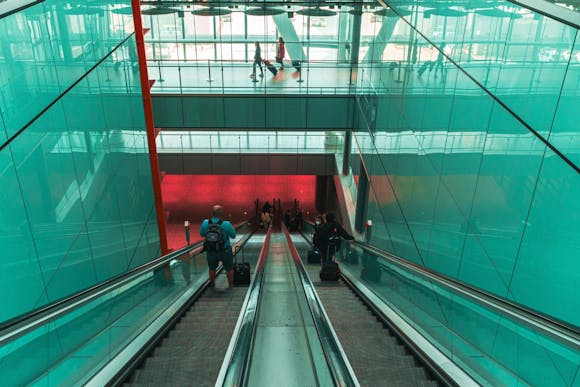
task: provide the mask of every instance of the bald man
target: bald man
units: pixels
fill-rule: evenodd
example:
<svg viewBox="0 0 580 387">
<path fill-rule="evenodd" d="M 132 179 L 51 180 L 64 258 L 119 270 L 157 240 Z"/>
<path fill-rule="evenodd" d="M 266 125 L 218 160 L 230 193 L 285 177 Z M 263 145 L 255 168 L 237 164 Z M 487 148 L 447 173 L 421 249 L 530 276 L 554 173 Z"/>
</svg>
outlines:
<svg viewBox="0 0 580 387">
<path fill-rule="evenodd" d="M 203 220 L 200 230 L 200 235 L 206 239 L 206 243 L 207 259 L 209 271 L 210 287 L 215 287 L 216 270 L 220 260 L 227 274 L 228 286 L 229 290 L 233 288 L 233 280 L 234 276 L 233 267 L 233 255 L 230 242 L 230 238 L 236 238 L 236 232 L 230 221 L 222 221 L 222 207 L 219 205 L 214 205 L 212 209 L 212 218 Z M 221 233 L 221 241 L 215 242 L 209 242 L 212 238 Z"/>
</svg>

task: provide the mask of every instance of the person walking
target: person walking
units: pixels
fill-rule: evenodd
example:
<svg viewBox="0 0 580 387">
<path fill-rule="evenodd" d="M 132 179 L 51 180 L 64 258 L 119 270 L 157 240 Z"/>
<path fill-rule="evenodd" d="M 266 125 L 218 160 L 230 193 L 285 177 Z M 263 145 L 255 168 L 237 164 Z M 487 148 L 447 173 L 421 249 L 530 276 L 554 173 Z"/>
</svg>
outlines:
<svg viewBox="0 0 580 387">
<path fill-rule="evenodd" d="M 284 69 L 284 63 L 283 63 L 285 56 L 285 43 L 282 37 L 279 37 L 278 42 L 277 49 L 276 62 L 281 64 L 280 70 Z"/>
<path fill-rule="evenodd" d="M 446 45 L 445 43 L 441 43 L 436 61 L 435 60 L 434 73 L 434 77 L 437 78 L 437 72 L 440 71 L 442 77 L 444 74 L 444 50 Z"/>
<path fill-rule="evenodd" d="M 262 208 L 262 212 L 270 212 L 270 211 L 272 207 L 269 202 L 270 201 L 266 201 Z"/>
<path fill-rule="evenodd" d="M 203 221 L 200 228 L 200 236 L 205 238 L 204 247 L 207 253 L 207 260 L 209 271 L 210 288 L 215 287 L 216 270 L 220 260 L 226 272 L 228 284 L 228 289 L 232 289 L 234 276 L 233 267 L 233 254 L 230 242 L 230 238 L 236 238 L 236 231 L 230 222 L 222 220 L 222 207 L 219 205 L 214 205 L 212 209 L 212 217 Z"/>
<path fill-rule="evenodd" d="M 255 50 L 253 66 L 253 73 L 249 76 L 253 79 L 257 78 L 256 77 L 256 65 L 258 65 L 260 69 L 260 77 L 263 77 L 263 71 L 261 63 L 262 62 L 260 45 L 258 41 L 256 41 L 255 44 Z"/>
<path fill-rule="evenodd" d="M 271 222 L 271 217 L 269 212 L 264 211 L 261 216 L 261 219 L 263 226 L 267 231 L 270 226 Z"/>
</svg>

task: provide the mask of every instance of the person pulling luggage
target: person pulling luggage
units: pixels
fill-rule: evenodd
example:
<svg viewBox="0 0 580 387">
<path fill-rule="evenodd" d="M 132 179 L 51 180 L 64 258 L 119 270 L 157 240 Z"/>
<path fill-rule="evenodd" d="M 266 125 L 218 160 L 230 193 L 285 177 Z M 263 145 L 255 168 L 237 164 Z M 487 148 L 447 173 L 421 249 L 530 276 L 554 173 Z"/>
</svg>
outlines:
<svg viewBox="0 0 580 387">
<path fill-rule="evenodd" d="M 260 69 L 260 77 L 263 77 L 263 71 L 261 63 L 262 62 L 260 45 L 258 41 L 256 41 L 255 44 L 255 50 L 253 66 L 253 73 L 249 77 L 255 80 L 256 76 L 256 66 L 258 65 Z"/>
<path fill-rule="evenodd" d="M 233 259 L 233 254 L 230 242 L 230 238 L 236 238 L 236 230 L 229 221 L 222 220 L 222 208 L 219 204 L 212 207 L 212 217 L 203 221 L 200 228 L 200 236 L 205 237 L 204 248 L 207 253 L 207 260 L 209 272 L 210 287 L 215 287 L 216 270 L 220 260 L 226 272 L 228 284 L 228 289 L 232 289 L 234 284 Z"/>
<path fill-rule="evenodd" d="M 354 237 L 346 232 L 342 225 L 336 221 L 336 217 L 334 213 L 328 213 L 326 216 L 326 222 L 320 225 L 313 237 L 313 243 L 321 253 L 323 263 L 331 261 L 335 253 L 341 249 L 341 239 L 354 240 Z"/>
<path fill-rule="evenodd" d="M 282 37 L 279 37 L 278 42 L 277 49 L 276 62 L 280 64 L 280 70 L 284 69 L 284 63 L 283 63 L 285 56 L 285 43 Z"/>
</svg>

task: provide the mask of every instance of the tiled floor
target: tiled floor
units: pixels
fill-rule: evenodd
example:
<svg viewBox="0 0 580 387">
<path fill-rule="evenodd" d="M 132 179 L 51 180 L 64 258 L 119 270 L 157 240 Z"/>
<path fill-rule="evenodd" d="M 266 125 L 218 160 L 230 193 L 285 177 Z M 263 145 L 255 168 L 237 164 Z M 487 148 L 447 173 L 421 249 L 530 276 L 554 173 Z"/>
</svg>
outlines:
<svg viewBox="0 0 580 387">
<path fill-rule="evenodd" d="M 152 93 L 215 94 L 308 94 L 313 95 L 356 94 L 399 94 L 403 93 L 480 95 L 486 93 L 481 89 L 481 85 L 498 95 L 509 95 L 527 93 L 541 94 L 557 92 L 561 89 L 562 76 L 566 69 L 558 65 L 537 63 L 511 63 L 507 64 L 470 62 L 462 64 L 462 71 L 450 63 L 444 63 L 443 68 L 429 67 L 423 62 L 410 66 L 400 65 L 396 62 L 366 63 L 359 64 L 357 69 L 345 64 L 317 63 L 303 63 L 301 72 L 288 65 L 274 77 L 265 67 L 263 79 L 258 76 L 256 83 L 251 80 L 252 64 L 222 64 L 213 62 L 192 64 L 174 64 L 167 62 L 149 62 L 149 78 L 156 80 Z M 567 77 L 568 84 L 578 84 L 580 80 L 580 68 L 571 68 Z"/>
</svg>

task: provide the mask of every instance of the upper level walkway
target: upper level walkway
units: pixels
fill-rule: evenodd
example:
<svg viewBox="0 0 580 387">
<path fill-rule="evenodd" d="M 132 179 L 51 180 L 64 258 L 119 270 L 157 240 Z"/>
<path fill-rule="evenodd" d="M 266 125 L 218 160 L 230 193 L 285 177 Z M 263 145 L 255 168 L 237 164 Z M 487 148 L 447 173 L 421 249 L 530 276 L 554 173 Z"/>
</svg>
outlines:
<svg viewBox="0 0 580 387">
<path fill-rule="evenodd" d="M 166 61 L 148 61 L 149 78 L 155 80 L 151 92 L 155 94 L 181 94 L 212 95 L 229 94 L 262 95 L 266 94 L 315 95 L 400 95 L 402 91 L 407 94 L 432 95 L 462 95 L 477 96 L 487 94 L 481 86 L 498 95 L 511 95 L 532 94 L 536 95 L 559 94 L 562 90 L 562 77 L 566 74 L 566 95 L 577 95 L 580 78 L 580 64 L 534 62 L 491 63 L 486 61 L 462 63 L 461 68 L 446 60 L 438 64 L 434 60 L 414 64 L 401 61 L 388 61 L 353 65 L 328 62 L 302 62 L 300 72 L 287 60 L 282 71 L 279 64 L 272 63 L 277 72 L 276 76 L 263 65 L 263 78 L 258 67 L 255 81 L 250 77 L 252 70 L 252 62 L 210 61 L 190 62 Z"/>
</svg>

